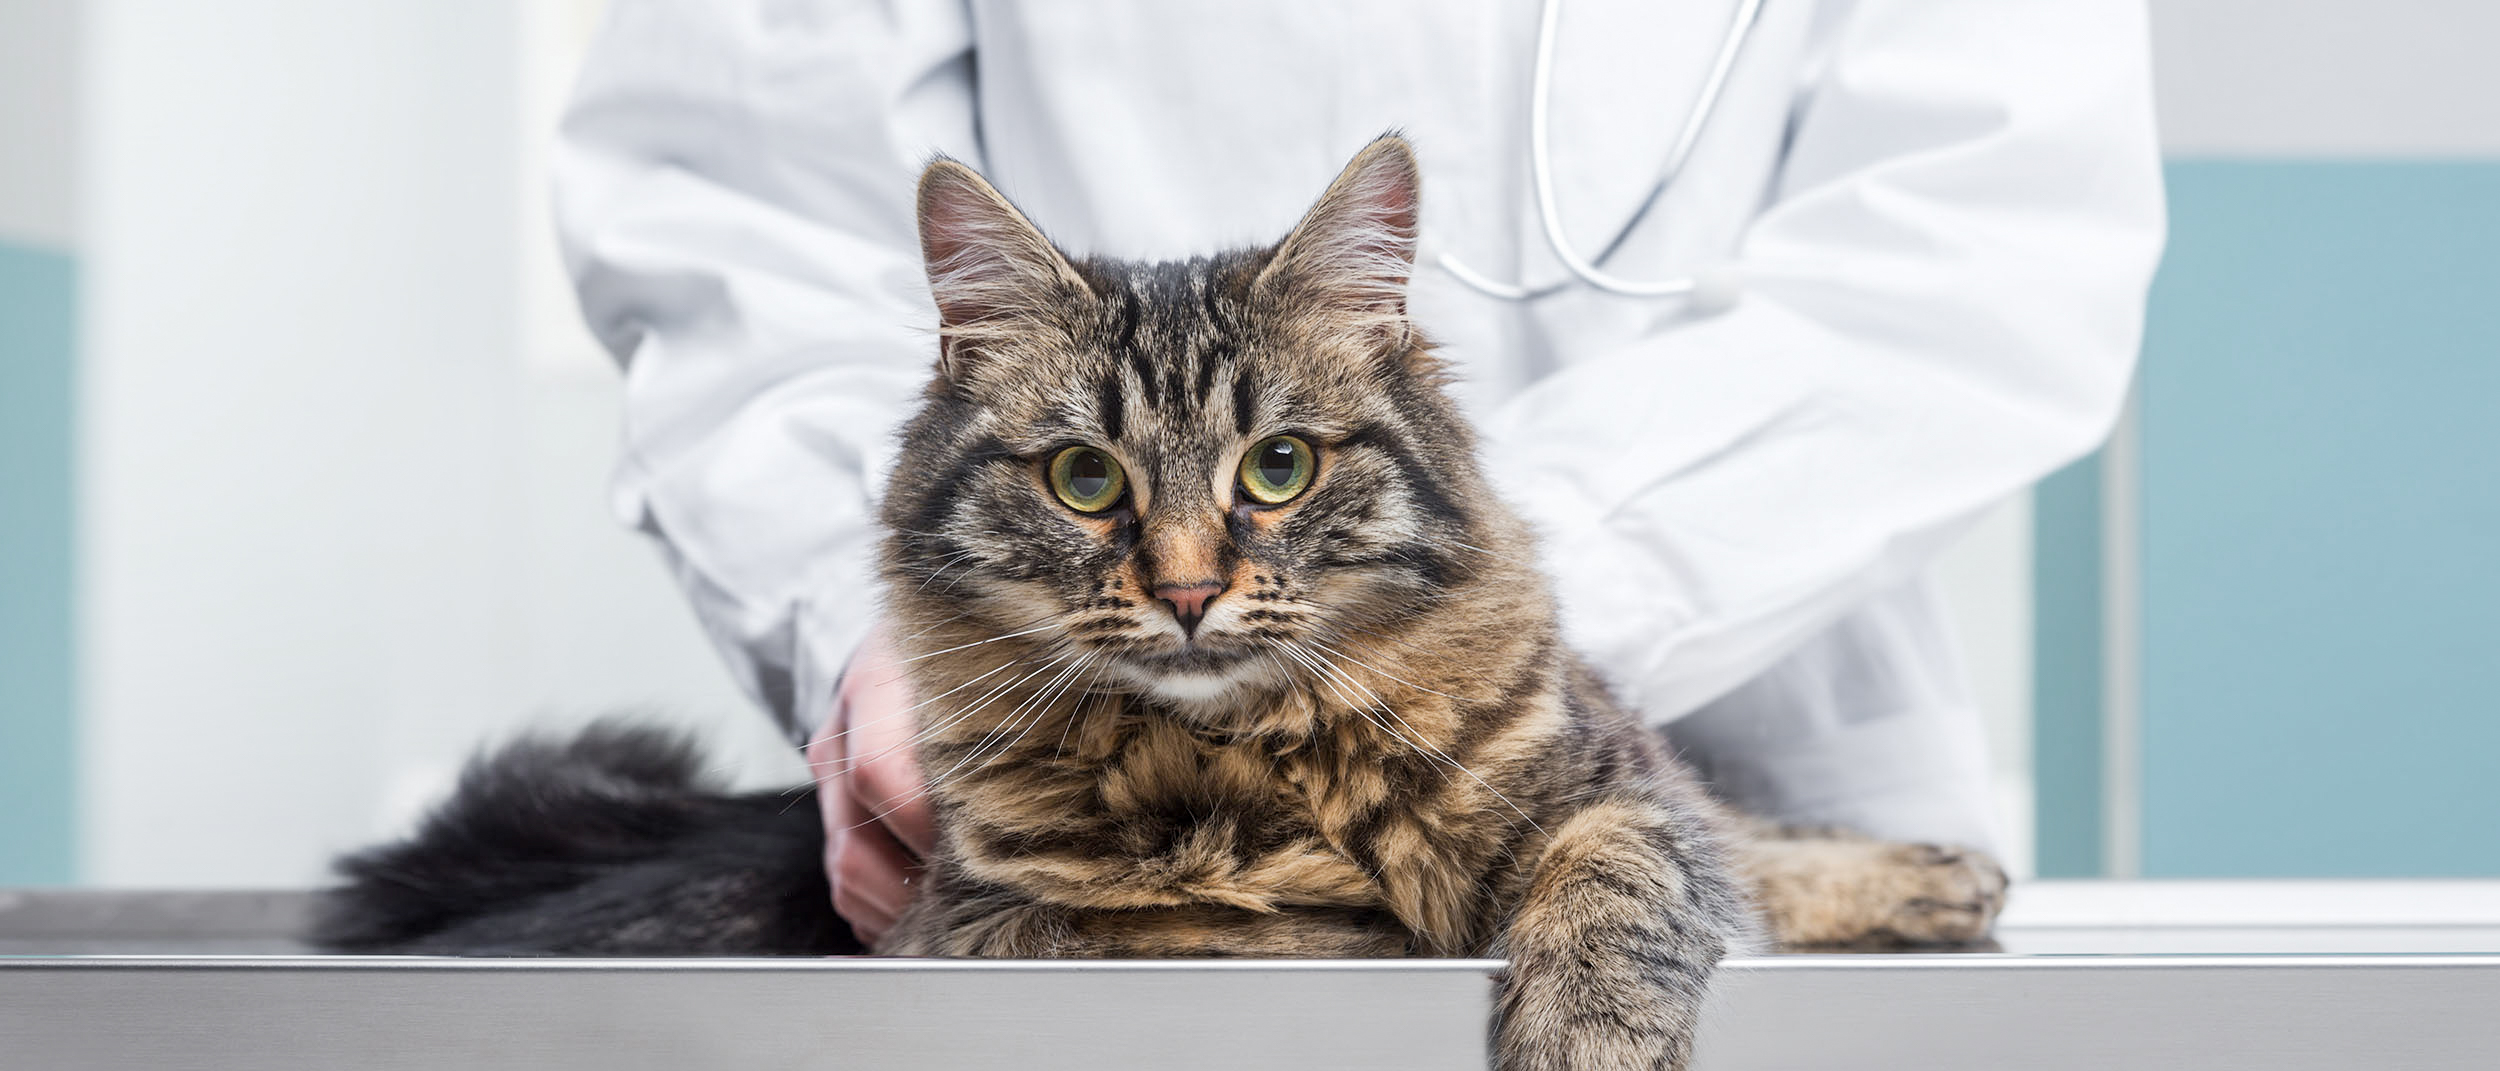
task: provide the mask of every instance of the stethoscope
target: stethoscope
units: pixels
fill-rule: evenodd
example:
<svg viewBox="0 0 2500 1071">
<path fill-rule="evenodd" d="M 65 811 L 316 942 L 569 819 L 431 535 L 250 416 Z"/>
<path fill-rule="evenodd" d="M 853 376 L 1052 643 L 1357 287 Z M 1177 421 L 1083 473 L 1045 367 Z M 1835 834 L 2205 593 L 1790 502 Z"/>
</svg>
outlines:
<svg viewBox="0 0 2500 1071">
<path fill-rule="evenodd" d="M 1742 0 L 1695 104 L 1672 147 L 1658 180 L 1611 240 L 1593 259 L 1581 256 L 1562 229 L 1553 180 L 1548 131 L 1553 61 L 1562 0 L 1544 0 L 1532 72 L 1529 143 L 1533 191 L 1543 236 L 1570 277 L 1533 288 L 1522 282 L 1506 283 L 1481 274 L 1445 251 L 1434 258 L 1438 266 L 1466 285 L 1489 296 L 1510 301 L 1531 301 L 1561 292 L 1577 281 L 1604 292 L 1625 296 L 1679 298 L 1696 305 L 1717 305 L 1732 300 L 1738 283 L 1732 271 L 1722 269 L 1679 278 L 1644 281 L 1627 279 L 1604 270 L 1603 265 L 1615 254 L 1679 176 L 1714 111 L 1737 58 L 1758 17 L 1763 0 Z"/>
</svg>

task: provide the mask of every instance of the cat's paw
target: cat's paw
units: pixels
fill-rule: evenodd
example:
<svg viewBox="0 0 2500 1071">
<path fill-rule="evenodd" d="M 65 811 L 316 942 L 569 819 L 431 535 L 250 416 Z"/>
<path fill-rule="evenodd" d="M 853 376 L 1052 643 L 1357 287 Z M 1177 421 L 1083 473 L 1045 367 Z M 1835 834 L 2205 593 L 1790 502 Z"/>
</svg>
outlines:
<svg viewBox="0 0 2500 1071">
<path fill-rule="evenodd" d="M 1810 835 L 1765 838 L 1742 846 L 1740 854 L 1763 914 L 1782 946 L 1792 949 L 1880 948 L 1970 945 L 1985 941 L 2005 898 L 2008 881 L 2002 868 L 1986 853 L 1934 845 L 1890 842 L 1844 835 L 1827 837 Z"/>
<path fill-rule="evenodd" d="M 1879 883 L 1878 901 L 1865 938 L 1870 942 L 1909 945 L 1963 945 L 1984 941 L 2004 903 L 2009 878 L 1994 859 L 1984 853 L 1929 844 L 1886 844 L 1892 857 L 1889 878 Z"/>
</svg>

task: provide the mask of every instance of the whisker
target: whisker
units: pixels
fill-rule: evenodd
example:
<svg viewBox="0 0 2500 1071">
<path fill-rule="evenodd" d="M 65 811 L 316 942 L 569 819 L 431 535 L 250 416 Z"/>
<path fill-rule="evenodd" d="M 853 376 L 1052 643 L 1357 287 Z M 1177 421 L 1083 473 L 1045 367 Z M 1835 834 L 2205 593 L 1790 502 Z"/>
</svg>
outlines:
<svg viewBox="0 0 2500 1071">
<path fill-rule="evenodd" d="M 1421 739 L 1421 734 L 1417 733 L 1418 740 L 1411 741 L 1374 715 L 1363 705 L 1349 702 L 1348 706 L 1362 719 L 1388 737 L 1404 745 L 1410 746 L 1437 759 L 1444 765 L 1467 775 L 1495 797 L 1500 799 L 1532 827 L 1543 833 L 1542 828 L 1536 822 L 1505 795 L 1487 783 L 1468 768 L 1452 759 Z M 1379 703 L 1380 709 L 1395 716 L 1395 712 L 1384 703 Z M 1332 683 L 1332 692 L 1337 690 Z M 1344 692 L 1337 691 L 1342 698 Z M 1404 720 L 1399 718 L 1400 723 L 1404 725 Z M 1351 683 L 1360 684 L 1348 678 Z M 1379 700 L 1375 693 L 1374 700 Z"/>
<path fill-rule="evenodd" d="M 937 656 L 1018 637 L 1029 635 L 1059 627 L 1057 620 L 1052 620 L 1039 626 L 967 643 L 903 659 L 897 664 L 906 664 Z"/>
<path fill-rule="evenodd" d="M 1022 723 L 1027 710 L 1036 722 L 1046 715 L 1050 704 L 1073 683 L 1074 677 L 1095 659 L 1096 653 L 1088 651 L 1081 654 L 1058 674 L 1010 712 L 1001 728 L 993 731 L 994 736 L 1005 736 L 1012 726 Z"/>
<path fill-rule="evenodd" d="M 1002 627 L 1025 630 L 1020 632 L 995 637 L 960 646 L 900 660 L 898 666 L 924 658 L 1017 635 L 1025 635 L 1045 629 L 1062 621 L 1062 616 L 1054 613 L 1045 613 L 1022 622 L 1016 622 Z M 965 611 L 913 634 L 910 638 L 916 638 L 954 621 L 970 615 L 970 611 Z M 882 687 L 907 678 L 910 674 L 906 669 L 876 683 Z"/>
<path fill-rule="evenodd" d="M 923 635 L 968 616 L 971 611 L 962 611 L 941 620 L 906 636 L 902 639 L 913 639 Z"/>
<path fill-rule="evenodd" d="M 1041 667 L 1025 675 L 995 686 L 970 705 L 924 728 L 912 738 L 867 756 L 853 756 L 839 760 L 828 760 L 810 765 L 836 765 L 846 762 L 850 764 L 818 775 L 818 781 L 841 775 L 863 763 L 874 761 L 905 747 L 915 746 L 962 722 L 1017 685 L 1049 671 L 1057 660 L 1046 660 Z"/>
<path fill-rule="evenodd" d="M 1055 679 L 1045 698 L 1036 706 L 1029 724 L 1013 739 L 982 763 L 983 767 L 1014 750 L 1031 734 L 1032 730 L 1040 726 L 1060 699 L 1079 688 L 1080 682 L 1092 680 L 1090 674 L 1081 678 L 1077 675 L 1086 669 L 1096 658 L 1096 652 L 1088 651 L 1059 678 Z M 1083 701 L 1079 700 L 1078 706 L 1068 710 L 1065 722 L 1071 725 L 1081 710 Z M 1063 727 L 1063 744 L 1067 730 Z"/>
<path fill-rule="evenodd" d="M 1510 808 L 1540 834 L 1545 832 L 1539 823 L 1515 802 L 1472 770 L 1443 752 L 1366 685 L 1328 662 L 1326 658 L 1316 652 L 1306 652 L 1356 687 L 1369 694 L 1382 711 L 1388 714 L 1415 736 L 1414 745 L 1467 776 Z"/>
<path fill-rule="evenodd" d="M 1414 651 L 1430 654 L 1438 654 L 1435 650 L 1404 639 L 1368 629 L 1348 626 L 1347 631 L 1357 633 L 1404 647 Z M 1495 683 L 1481 672 L 1466 672 L 1463 679 L 1490 686 Z M 1412 687 L 1420 687 L 1409 682 L 1401 681 Z"/>
<path fill-rule="evenodd" d="M 1033 697 L 1029 697 L 1011 710 L 1007 717 L 1002 718 L 1000 728 L 994 730 L 982 740 L 977 742 L 971 751 L 960 761 L 939 775 L 925 778 L 921 793 L 925 792 L 942 782 L 981 755 L 989 746 L 989 737 L 1002 734 L 1020 718 L 1020 712 L 1032 705 L 1033 699 L 1047 693 L 1050 685 L 1046 684 Z M 1046 670 L 1061 664 L 1073 656 L 1063 653 L 1044 665 Z M 1078 664 L 1082 664 L 1081 658 L 1092 657 L 1090 651 L 1080 657 Z M 1063 669 L 1062 678 L 1067 673 Z M 1061 678 L 1054 678 L 1054 683 Z M 1038 670 L 1034 675 L 1040 675 Z"/>
<path fill-rule="evenodd" d="M 1087 720 L 1089 707 L 1095 701 L 1107 698 L 1104 694 L 1091 691 L 1098 681 L 1102 670 L 1098 668 L 1089 674 L 1083 686 L 1087 693 L 1086 698 L 1067 720 L 1057 748 L 1054 753 L 1054 759 L 1064 759 L 1067 741 L 1072 730 L 1080 721 Z"/>
<path fill-rule="evenodd" d="M 928 585 L 955 565 L 974 557 L 979 553 L 973 550 L 967 550 L 949 558 L 923 579 L 917 589 L 925 591 Z"/>
<path fill-rule="evenodd" d="M 964 759 L 937 776 L 926 778 L 920 788 L 865 821 L 861 825 L 878 821 L 928 794 L 989 748 L 985 740 L 976 746 Z M 1048 703 L 1064 693 L 1064 688 L 1055 693 L 1050 689 L 1060 681 L 1069 679 L 1075 670 L 1080 669 L 1095 656 L 1095 652 L 1084 652 L 1062 675 L 1036 694 L 1035 698 L 1048 697 L 1040 706 L 1033 709 L 1033 724 L 1037 724 L 1048 708 Z M 1034 725 L 1027 724 L 1025 728 L 990 757 L 992 759 L 1010 750 L 1028 734 Z M 1034 698 L 1019 704 L 1015 710 L 1022 711 L 1033 704 Z M 1010 726 L 1021 720 L 1011 712 L 1010 718 L 1004 722 Z M 1058 657 L 1067 658 L 1066 653 Z"/>
<path fill-rule="evenodd" d="M 1455 695 L 1434 689 L 1406 680 L 1352 656 L 1348 652 L 1316 639 L 1307 642 L 1321 649 L 1335 654 L 1359 666 L 1369 669 L 1387 679 L 1417 690 L 1463 702 L 1487 702 L 1489 698 L 1484 699 Z"/>
<path fill-rule="evenodd" d="M 904 709 L 861 722 L 855 722 L 849 727 L 808 741 L 803 747 L 808 747 L 842 738 L 864 724 L 877 724 L 897 716 L 906 716 L 965 689 L 980 681 L 1021 663 L 1024 660 L 1011 660 L 997 667 L 969 679 L 953 688 Z"/>
<path fill-rule="evenodd" d="M 1502 561 L 1531 568 L 1536 568 L 1534 562 L 1524 561 L 1516 556 L 1486 549 L 1456 540 L 1443 540 L 1438 542 L 1468 550 Z"/>
<path fill-rule="evenodd" d="M 1317 675 L 1319 682 L 1348 707 L 1361 713 L 1366 704 L 1339 687 L 1333 676 L 1313 661 L 1310 656 L 1287 642 L 1275 648 L 1303 665 Z M 1401 743 L 1407 742 L 1400 738 Z"/>
</svg>

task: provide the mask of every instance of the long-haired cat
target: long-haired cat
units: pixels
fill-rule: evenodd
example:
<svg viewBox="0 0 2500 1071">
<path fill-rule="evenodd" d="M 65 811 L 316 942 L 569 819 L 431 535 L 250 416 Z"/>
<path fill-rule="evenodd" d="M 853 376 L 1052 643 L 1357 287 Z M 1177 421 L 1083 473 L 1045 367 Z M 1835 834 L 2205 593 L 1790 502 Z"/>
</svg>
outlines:
<svg viewBox="0 0 2500 1071">
<path fill-rule="evenodd" d="M 1411 150 L 1392 136 L 1366 147 L 1280 244 L 1175 264 L 1069 258 L 973 171 L 940 159 L 920 182 L 920 230 L 941 321 L 940 358 L 885 495 L 884 605 L 919 697 L 916 749 L 942 833 L 919 896 L 875 952 L 911 955 L 1019 957 L 1482 955 L 1508 959 L 1493 1049 L 1503 1068 L 1682 1067 L 1708 979 L 1723 956 L 1765 944 L 1955 941 L 1983 936 L 2003 892 L 2002 872 L 1981 856 L 1742 820 L 1723 809 L 1564 645 L 1528 528 L 1488 486 L 1438 360 L 1405 311 L 1420 189 Z M 827 902 L 815 809 L 783 792 L 731 797 L 700 783 L 690 751 L 666 735 L 608 726 L 567 742 L 527 741 L 472 767 L 457 796 L 412 839 L 347 860 L 317 938 L 331 948 L 425 952 L 794 953 L 854 949 Z"/>
</svg>

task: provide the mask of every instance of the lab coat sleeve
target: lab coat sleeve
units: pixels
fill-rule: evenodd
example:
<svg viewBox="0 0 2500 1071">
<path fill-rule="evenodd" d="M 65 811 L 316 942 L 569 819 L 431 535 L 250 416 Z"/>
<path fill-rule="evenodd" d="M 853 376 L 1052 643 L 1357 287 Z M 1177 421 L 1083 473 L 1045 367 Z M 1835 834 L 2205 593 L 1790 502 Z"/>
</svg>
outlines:
<svg viewBox="0 0 2500 1071">
<path fill-rule="evenodd" d="M 2101 442 L 2122 407 L 2164 229 L 2144 11 L 2099 0 L 2016 3 L 1901 0 L 1847 8 L 1795 101 L 1788 155 L 1737 256 L 1743 298 L 1729 311 L 1663 328 L 1550 375 L 1493 414 L 1484 448 L 1502 488 L 1542 529 L 1573 639 L 1653 721 L 1675 720 L 1755 676 L 1877 593 L 1902 586 L 1977 515 Z"/>
<path fill-rule="evenodd" d="M 803 736 L 828 711 L 835 677 L 874 616 L 875 505 L 895 434 L 934 359 L 934 325 L 913 230 L 914 174 L 934 150 L 977 163 L 968 16 L 950 3 L 620 0 L 596 41 L 560 131 L 556 165 L 557 224 L 586 320 L 624 369 L 624 452 L 613 482 L 614 507 L 622 519 L 655 537 L 706 630 L 744 688 Z"/>
</svg>

